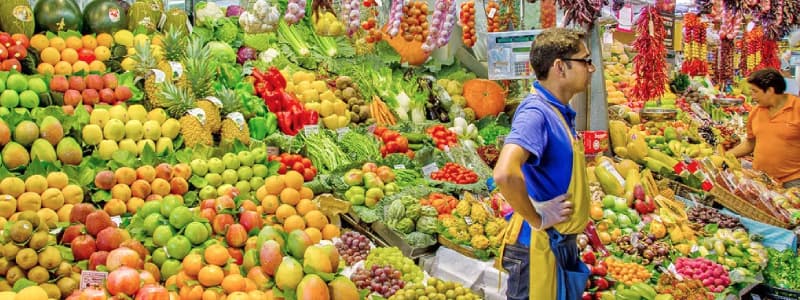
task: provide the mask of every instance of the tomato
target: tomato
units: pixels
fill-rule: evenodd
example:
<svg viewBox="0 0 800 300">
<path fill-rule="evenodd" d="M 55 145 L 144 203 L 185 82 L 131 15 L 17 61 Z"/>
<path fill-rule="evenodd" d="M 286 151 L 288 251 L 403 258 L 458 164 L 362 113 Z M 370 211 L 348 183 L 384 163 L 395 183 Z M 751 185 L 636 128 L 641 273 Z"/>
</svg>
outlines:
<svg viewBox="0 0 800 300">
<path fill-rule="evenodd" d="M 296 171 L 302 174 L 303 174 L 303 169 L 304 171 L 305 167 L 302 162 L 295 162 L 292 166 L 292 170 Z"/>
<path fill-rule="evenodd" d="M 282 174 L 281 175 L 286 173 L 287 171 L 287 166 L 285 164 L 281 163 L 278 170 L 278 174 Z"/>
<path fill-rule="evenodd" d="M 312 181 L 314 178 L 316 174 L 316 172 L 310 168 L 307 168 L 303 170 L 303 173 L 304 181 Z"/>
<path fill-rule="evenodd" d="M 134 295 L 139 288 L 141 280 L 139 274 L 135 269 L 128 267 L 120 267 L 120 268 L 109 273 L 106 283 L 107 288 L 109 293 L 114 296 L 122 294 L 127 295 Z"/>
<path fill-rule="evenodd" d="M 311 160 L 307 158 L 303 158 L 301 161 L 305 168 L 308 168 L 312 166 L 312 164 Z"/>
<path fill-rule="evenodd" d="M 387 129 L 386 127 L 380 126 L 376 126 L 374 131 L 373 132 L 374 134 L 378 136 L 382 136 L 382 135 Z"/>
<path fill-rule="evenodd" d="M 91 50 L 83 48 L 79 50 L 78 55 L 78 59 L 87 63 L 90 63 L 96 59 L 96 57 L 93 50 Z"/>
<path fill-rule="evenodd" d="M 395 141 L 397 145 L 398 149 L 398 152 L 404 152 L 408 150 L 408 142 L 407 138 L 403 137 L 401 137 L 396 140 Z"/>
<path fill-rule="evenodd" d="M 386 148 L 389 153 L 393 153 L 397 151 L 398 147 L 397 143 L 395 141 L 391 141 L 386 143 Z"/>
</svg>

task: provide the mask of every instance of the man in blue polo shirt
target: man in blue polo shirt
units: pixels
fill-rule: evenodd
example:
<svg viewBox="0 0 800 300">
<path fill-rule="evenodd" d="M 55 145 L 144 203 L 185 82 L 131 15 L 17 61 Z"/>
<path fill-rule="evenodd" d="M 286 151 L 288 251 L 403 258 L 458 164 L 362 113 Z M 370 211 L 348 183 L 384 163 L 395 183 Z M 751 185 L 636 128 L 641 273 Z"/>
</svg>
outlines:
<svg viewBox="0 0 800 300">
<path fill-rule="evenodd" d="M 585 90 L 595 69 L 584 41 L 584 33 L 574 30 L 560 28 L 547 30 L 537 37 L 531 47 L 530 58 L 532 67 L 538 80 L 533 86 L 533 91 L 517 108 L 510 133 L 507 137 L 494 171 L 494 180 L 505 198 L 515 210 L 508 229 L 502 257 L 502 265 L 509 273 L 507 299 L 572 299 L 581 287 L 565 287 L 580 279 L 563 279 L 565 273 L 561 273 L 561 265 L 552 261 L 553 253 L 565 253 L 554 249 L 562 245 L 553 245 L 552 240 L 574 239 L 575 233 L 582 231 L 588 221 L 588 190 L 585 180 L 585 169 L 582 144 L 576 139 L 575 122 L 576 112 L 568 105 L 573 96 Z M 577 246 L 569 246 L 569 261 L 577 260 Z M 557 255 L 555 260 L 560 263 L 562 258 Z M 581 199 L 575 199 L 577 193 Z"/>
</svg>

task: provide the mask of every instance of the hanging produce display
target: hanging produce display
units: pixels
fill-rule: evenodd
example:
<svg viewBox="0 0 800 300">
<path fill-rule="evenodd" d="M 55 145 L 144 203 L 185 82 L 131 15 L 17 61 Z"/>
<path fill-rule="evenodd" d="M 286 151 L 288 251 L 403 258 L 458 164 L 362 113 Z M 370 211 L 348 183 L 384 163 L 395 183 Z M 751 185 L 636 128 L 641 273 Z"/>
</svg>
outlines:
<svg viewBox="0 0 800 300">
<path fill-rule="evenodd" d="M 693 14 L 686 14 L 684 17 L 684 31 L 683 44 L 684 60 L 680 71 L 690 76 L 702 76 L 707 74 L 708 68 L 707 58 L 706 29 L 707 25 L 701 21 L 697 15 Z"/>
<path fill-rule="evenodd" d="M 500 31 L 500 6 L 497 1 L 493 0 L 489 0 L 486 4 L 485 11 L 487 18 L 487 32 L 496 32 Z"/>
<path fill-rule="evenodd" d="M 540 0 L 540 7 L 541 14 L 540 18 L 541 28 L 550 28 L 555 27 L 556 23 L 556 11 L 557 13 L 556 4 L 556 0 Z"/>
<path fill-rule="evenodd" d="M 462 27 L 462 41 L 466 47 L 470 47 L 474 46 L 477 39 L 475 29 L 475 1 L 466 1 L 461 4 L 459 16 L 459 23 Z"/>
<path fill-rule="evenodd" d="M 665 87 L 668 80 L 666 66 L 666 48 L 664 43 L 665 31 L 662 18 L 654 6 L 650 6 L 644 9 L 636 23 L 636 29 L 637 37 L 633 43 L 633 47 L 637 53 L 633 60 L 634 72 L 636 79 L 632 93 L 633 98 L 639 101 L 645 101 L 652 100 L 659 97 L 665 93 Z"/>
<path fill-rule="evenodd" d="M 571 0 L 558 0 L 558 4 L 564 11 L 564 25 L 575 24 L 581 26 L 591 26 L 600 15 L 603 5 L 607 4 L 607 0 L 579 0 L 575 1 Z"/>
<path fill-rule="evenodd" d="M 743 38 L 742 45 L 744 46 L 744 50 L 742 54 L 742 59 L 740 63 L 740 69 L 745 76 L 756 70 L 759 65 L 761 65 L 763 44 L 765 41 L 763 30 L 760 26 L 755 26 L 753 29 L 745 33 Z"/>
</svg>

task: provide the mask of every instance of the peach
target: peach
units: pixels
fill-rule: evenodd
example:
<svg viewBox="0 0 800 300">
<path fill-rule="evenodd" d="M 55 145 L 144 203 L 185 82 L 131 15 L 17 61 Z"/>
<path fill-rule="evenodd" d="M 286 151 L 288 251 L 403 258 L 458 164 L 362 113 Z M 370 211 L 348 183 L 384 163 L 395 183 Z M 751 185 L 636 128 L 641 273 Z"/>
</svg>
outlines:
<svg viewBox="0 0 800 300">
<path fill-rule="evenodd" d="M 117 248 L 125 241 L 122 233 L 120 232 L 125 231 L 118 228 L 108 227 L 99 232 L 96 239 L 96 244 L 97 250 L 102 251 L 109 251 L 113 250 Z"/>
<path fill-rule="evenodd" d="M 136 170 L 138 180 L 139 179 L 141 179 L 151 183 L 153 182 L 156 176 L 156 173 L 155 168 L 149 165 L 145 165 L 140 167 Z"/>
<path fill-rule="evenodd" d="M 62 193 L 64 197 L 65 204 L 77 204 L 83 202 L 84 194 L 83 189 L 79 186 L 74 184 L 70 184 L 62 189 Z"/>
<path fill-rule="evenodd" d="M 85 221 L 87 231 L 90 235 L 95 236 L 101 231 L 109 227 L 116 227 L 116 224 L 111 220 L 110 216 L 106 211 L 102 210 L 98 210 L 93 212 L 86 216 L 86 223 Z"/>
<path fill-rule="evenodd" d="M 183 163 L 178 163 L 180 164 L 175 165 L 173 169 L 173 176 L 176 177 L 180 177 L 188 181 L 192 173 L 191 167 L 187 164 Z"/>
<path fill-rule="evenodd" d="M 89 258 L 89 262 L 88 266 L 89 270 L 96 270 L 97 266 L 101 265 L 105 265 L 106 263 L 109 252 L 107 251 L 98 251 L 92 253 Z"/>
<path fill-rule="evenodd" d="M 50 87 L 51 91 L 60 92 L 66 92 L 69 88 L 69 83 L 67 79 L 64 75 L 56 75 L 51 79 L 50 83 Z"/>
<path fill-rule="evenodd" d="M 116 182 L 120 184 L 131 185 L 137 178 L 136 170 L 132 168 L 128 167 L 122 167 L 118 169 L 117 169 L 114 174 L 115 176 Z"/>
<path fill-rule="evenodd" d="M 82 96 L 80 91 L 71 89 L 64 92 L 63 99 L 64 105 L 68 106 L 75 107 L 82 104 Z"/>
<path fill-rule="evenodd" d="M 138 179 L 133 182 L 130 187 L 132 196 L 144 199 L 151 194 L 151 187 L 150 183 L 142 179 Z"/>
<path fill-rule="evenodd" d="M 86 89 L 82 91 L 81 95 L 83 99 L 83 104 L 86 105 L 93 105 L 99 103 L 100 96 L 99 95 L 98 91 L 94 89 Z"/>
<path fill-rule="evenodd" d="M 108 104 L 113 104 L 116 102 L 116 98 L 113 90 L 108 88 L 105 88 L 100 90 L 99 94 L 100 102 Z"/>
<path fill-rule="evenodd" d="M 71 212 L 74 206 L 73 204 L 64 204 L 57 212 L 57 214 L 59 218 L 59 222 L 69 222 L 70 218 Z"/>
<path fill-rule="evenodd" d="M 86 87 L 90 89 L 100 90 L 104 88 L 104 84 L 103 80 L 101 76 L 96 74 L 90 74 L 85 77 L 85 79 Z"/>
<path fill-rule="evenodd" d="M 160 195 L 154 194 L 150 194 L 145 200 L 145 202 L 152 201 L 160 200 L 164 198 Z"/>
<path fill-rule="evenodd" d="M 126 202 L 131 198 L 132 194 L 130 186 L 129 186 L 125 184 L 117 184 L 112 188 L 111 193 L 112 198 L 118 199 L 124 202 Z"/>
<path fill-rule="evenodd" d="M 108 170 L 97 173 L 94 183 L 96 187 L 105 190 L 109 190 L 116 184 L 115 177 L 113 172 Z"/>
<path fill-rule="evenodd" d="M 170 180 L 170 187 L 171 185 L 170 193 L 173 194 L 180 195 L 184 195 L 187 191 L 188 193 L 188 187 L 189 189 L 188 183 L 185 178 L 179 177 L 175 177 Z"/>
<path fill-rule="evenodd" d="M 126 204 L 128 213 L 135 214 L 138 209 L 143 205 L 145 201 L 141 198 L 137 197 L 132 197 Z"/>
<path fill-rule="evenodd" d="M 126 101 L 132 97 L 132 91 L 126 86 L 118 86 L 115 90 L 115 96 L 117 101 L 122 102 Z"/>
<path fill-rule="evenodd" d="M 169 164 L 165 163 L 162 163 L 155 167 L 156 174 L 156 178 L 160 178 L 166 180 L 170 180 L 172 177 L 172 168 Z"/>
<path fill-rule="evenodd" d="M 170 183 L 166 180 L 161 178 L 157 178 L 151 183 L 152 193 L 163 197 L 169 194 L 170 194 L 171 187 Z"/>
<path fill-rule="evenodd" d="M 64 231 L 61 239 L 61 243 L 69 245 L 76 237 L 80 236 L 85 229 L 85 226 L 82 224 L 73 224 L 75 225 L 71 225 L 64 229 Z"/>
<path fill-rule="evenodd" d="M 82 91 L 87 88 L 86 87 L 85 79 L 79 76 L 72 76 L 68 79 L 69 89 L 75 90 Z"/>
<path fill-rule="evenodd" d="M 86 222 L 87 216 L 95 211 L 95 208 L 91 204 L 87 203 L 78 203 L 73 206 L 71 210 L 69 221 L 71 223 L 80 223 L 85 224 Z"/>
<path fill-rule="evenodd" d="M 103 210 L 111 216 L 119 216 L 123 214 L 127 211 L 127 206 L 124 201 L 123 201 L 119 199 L 113 198 L 106 202 L 103 209 Z"/>
<path fill-rule="evenodd" d="M 104 87 L 106 88 L 113 89 L 117 88 L 118 84 L 118 80 L 116 74 L 114 73 L 106 73 L 102 78 L 104 83 Z"/>
</svg>

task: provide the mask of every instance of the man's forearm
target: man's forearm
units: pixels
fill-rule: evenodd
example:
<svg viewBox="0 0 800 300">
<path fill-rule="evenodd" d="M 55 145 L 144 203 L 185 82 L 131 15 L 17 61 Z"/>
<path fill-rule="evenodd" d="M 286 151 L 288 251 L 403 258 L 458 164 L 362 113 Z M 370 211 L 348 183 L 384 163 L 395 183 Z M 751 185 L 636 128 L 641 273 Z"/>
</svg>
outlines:
<svg viewBox="0 0 800 300">
<path fill-rule="evenodd" d="M 738 158 L 744 156 L 748 155 L 752 153 L 754 148 L 754 141 L 750 140 L 744 140 L 744 141 L 729 151 L 729 153 L 733 155 Z"/>
<path fill-rule="evenodd" d="M 534 227 L 538 227 L 541 223 L 541 218 L 534 208 L 528 197 L 527 189 L 523 177 L 519 174 L 511 174 L 501 178 L 496 182 L 503 196 L 515 211 L 513 212 L 519 214 Z"/>
</svg>

